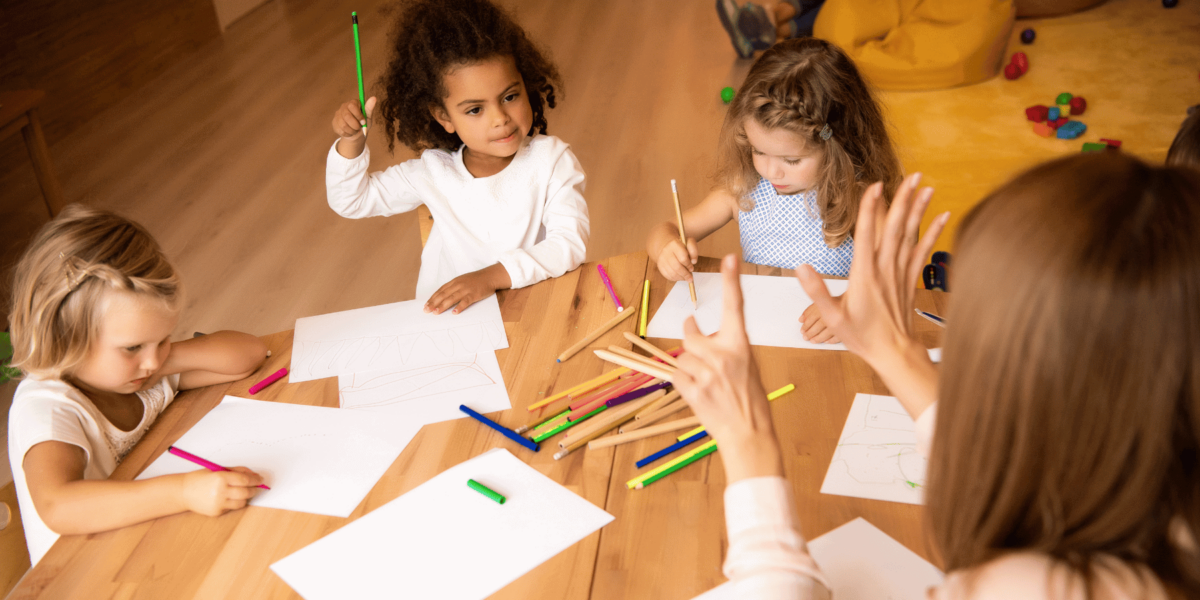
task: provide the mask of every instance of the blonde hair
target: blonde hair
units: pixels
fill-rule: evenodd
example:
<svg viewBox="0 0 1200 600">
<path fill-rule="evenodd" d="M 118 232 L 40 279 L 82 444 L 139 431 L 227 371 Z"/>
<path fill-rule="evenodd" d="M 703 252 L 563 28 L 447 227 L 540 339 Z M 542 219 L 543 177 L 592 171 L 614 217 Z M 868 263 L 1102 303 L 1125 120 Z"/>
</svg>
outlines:
<svg viewBox="0 0 1200 600">
<path fill-rule="evenodd" d="M 978 204 L 961 223 L 955 254 L 955 290 L 939 386 L 939 406 L 926 495 L 930 530 L 948 571 L 973 568 L 1013 551 L 1043 552 L 1091 583 L 1104 555 L 1147 568 L 1169 588 L 1200 598 L 1200 554 L 1178 543 L 1172 522 L 1180 524 L 1195 537 L 1200 531 L 1200 317 L 1200 173 L 1180 168 L 1156 168 L 1116 152 L 1077 155 L 1040 165 L 1009 182 Z"/>
<path fill-rule="evenodd" d="M 175 306 L 182 292 L 178 276 L 156 242 L 142 226 L 113 213 L 71 204 L 56 218 L 43 226 L 15 267 L 9 322 L 14 351 L 12 365 L 27 374 L 43 378 L 59 378 L 71 372 L 84 359 L 97 332 L 105 291 L 121 290 L 161 300 L 169 306 Z"/>
<path fill-rule="evenodd" d="M 902 178 L 900 162 L 893 148 L 881 110 L 873 94 L 849 56 L 829 42 L 813 38 L 799 38 L 775 44 L 755 62 L 727 112 L 720 135 L 717 180 L 739 203 L 741 210 L 753 210 L 753 201 L 747 197 L 761 179 L 754 166 L 744 124 L 749 117 L 766 129 L 783 129 L 799 135 L 808 148 L 820 148 L 824 155 L 817 187 L 817 202 L 827 245 L 834 248 L 852 236 L 860 199 L 867 186 L 877 181 L 884 182 L 884 199 L 891 199 Z"/>
</svg>

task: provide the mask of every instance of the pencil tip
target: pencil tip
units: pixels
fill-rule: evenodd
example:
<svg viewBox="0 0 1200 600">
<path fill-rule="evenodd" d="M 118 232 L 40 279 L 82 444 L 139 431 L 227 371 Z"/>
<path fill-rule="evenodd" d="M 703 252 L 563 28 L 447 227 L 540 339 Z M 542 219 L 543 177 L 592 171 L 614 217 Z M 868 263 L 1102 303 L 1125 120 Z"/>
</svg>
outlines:
<svg viewBox="0 0 1200 600">
<path fill-rule="evenodd" d="M 557 364 L 558 363 L 561 363 L 562 362 L 561 359 L 556 359 Z"/>
</svg>

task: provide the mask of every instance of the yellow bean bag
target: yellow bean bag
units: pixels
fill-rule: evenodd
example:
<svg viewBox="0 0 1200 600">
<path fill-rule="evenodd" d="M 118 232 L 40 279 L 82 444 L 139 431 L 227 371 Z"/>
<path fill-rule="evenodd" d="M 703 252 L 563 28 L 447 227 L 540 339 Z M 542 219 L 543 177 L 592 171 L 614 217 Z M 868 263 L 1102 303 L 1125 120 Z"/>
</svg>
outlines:
<svg viewBox="0 0 1200 600">
<path fill-rule="evenodd" d="M 876 87 L 887 90 L 926 90 L 952 87 L 980 82 L 998 74 L 1006 62 L 1005 49 L 1014 23 L 1015 11 L 1013 0 L 828 0 L 821 9 L 814 26 L 814 36 L 838 45 L 851 56 L 864 76 Z"/>
</svg>

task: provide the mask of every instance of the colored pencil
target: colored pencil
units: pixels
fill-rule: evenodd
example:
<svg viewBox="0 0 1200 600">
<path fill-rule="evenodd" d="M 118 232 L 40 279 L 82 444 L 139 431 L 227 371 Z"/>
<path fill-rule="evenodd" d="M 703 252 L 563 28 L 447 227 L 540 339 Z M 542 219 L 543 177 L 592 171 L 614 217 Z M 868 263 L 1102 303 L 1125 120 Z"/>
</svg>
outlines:
<svg viewBox="0 0 1200 600">
<path fill-rule="evenodd" d="M 655 412 L 645 416 L 641 419 L 636 420 L 621 428 L 620 433 L 628 433 L 653 424 L 671 415 L 689 407 L 685 400 L 677 400 L 662 407 Z"/>
<path fill-rule="evenodd" d="M 651 402 L 664 392 L 659 391 L 612 409 L 606 409 L 605 414 L 600 418 L 592 419 L 590 423 L 569 432 L 558 442 L 559 448 L 564 448 L 577 441 L 597 431 L 606 431 L 629 418 L 624 415 L 628 414 L 630 406 L 643 406 Z"/>
<path fill-rule="evenodd" d="M 517 433 L 522 434 L 528 431 L 534 431 L 556 420 L 566 416 L 570 412 L 569 408 L 562 412 L 532 424 L 523 425 L 514 430 Z"/>
<path fill-rule="evenodd" d="M 617 406 L 607 408 L 612 409 L 636 402 L 643 406 L 667 393 L 663 390 L 655 390 L 646 395 L 641 398 L 635 399 Z M 592 427 L 586 427 L 566 434 L 561 442 L 568 443 L 568 439 L 573 440 L 585 435 L 591 431 Z M 608 406 L 604 402 L 596 406 Z M 651 399 L 647 402 L 642 401 L 647 398 Z"/>
<path fill-rule="evenodd" d="M 360 98 L 360 107 L 364 116 L 364 121 L 366 116 L 365 99 L 365 93 L 363 79 L 362 61 L 358 27 L 358 20 L 356 12 L 352 12 L 352 24 L 355 47 L 356 61 L 358 84 L 358 90 Z M 362 126 L 365 134 L 369 126 L 365 122 Z"/>
<path fill-rule="evenodd" d="M 671 184 L 674 202 L 674 207 L 677 219 L 677 223 L 681 242 L 687 252 L 687 242 L 676 185 L 676 180 L 672 179 Z M 694 280 L 688 282 L 690 298 L 694 306 L 698 304 Z"/>
<path fill-rule="evenodd" d="M 768 401 L 772 401 L 794 390 L 796 385 L 790 383 L 772 392 L 767 395 Z M 704 430 L 703 426 L 693 431 L 688 433 L 683 436 L 679 436 L 679 440 Z"/>
<path fill-rule="evenodd" d="M 460 410 L 484 424 L 490 427 L 523 446 L 535 452 L 539 450 L 538 444 L 529 440 L 510 429 L 502 426 L 465 405 L 460 405 Z"/>
<path fill-rule="evenodd" d="M 559 460 L 576 450 L 583 447 L 593 439 L 610 431 L 632 416 L 640 407 L 653 400 L 657 394 L 661 394 L 662 390 L 653 394 L 607 411 L 605 415 L 592 420 L 597 423 L 591 432 L 570 443 L 554 455 L 555 460 Z"/>
<path fill-rule="evenodd" d="M 706 428 L 703 426 L 699 426 L 692 430 L 685 433 L 681 435 L 677 436 L 677 440 L 680 441 L 706 431 Z"/>
<path fill-rule="evenodd" d="M 636 335 L 630 332 L 624 332 L 624 337 L 633 344 L 641 348 L 660 360 L 674 367 L 678 367 L 678 362 L 676 358 L 669 353 L 660 349 Z"/>
<path fill-rule="evenodd" d="M 598 414 L 607 410 L 607 406 L 602 404 L 598 408 L 578 419 L 574 421 L 564 420 L 559 424 L 550 429 L 539 433 L 533 437 L 534 441 L 539 443 L 547 439 L 583 423 Z"/>
<path fill-rule="evenodd" d="M 557 358 L 557 362 L 563 362 L 619 324 L 634 313 L 634 310 L 629 312 L 621 312 L 587 336 L 566 350 Z"/>
<path fill-rule="evenodd" d="M 253 395 L 282 378 L 288 374 L 288 368 L 281 368 L 281 369 L 263 379 L 249 388 L 248 393 Z"/>
<path fill-rule="evenodd" d="M 686 455 L 686 458 L 659 473 L 649 476 L 635 484 L 635 489 L 641 489 L 689 465 L 710 454 L 714 453 L 717 449 L 714 440 L 697 449 L 694 454 Z"/>
<path fill-rule="evenodd" d="M 639 469 L 665 456 L 666 456 L 708 436 L 707 432 L 701 432 L 688 438 L 686 438 L 656 452 L 636 462 L 636 465 Z"/>
<path fill-rule="evenodd" d="M 632 400 L 633 400 L 670 386 L 670 382 L 662 382 L 660 383 L 652 383 L 651 385 L 643 387 L 617 397 L 612 398 L 605 401 L 605 405 L 611 408 Z"/>
<path fill-rule="evenodd" d="M 174 455 L 194 463 L 207 469 L 214 472 L 225 471 L 230 471 L 230 469 L 217 464 L 185 451 L 174 446 L 168 446 L 168 452 Z M 263 489 L 269 490 L 272 489 L 265 485 L 256 486 Z"/>
<path fill-rule="evenodd" d="M 582 396 L 577 399 L 574 397 L 569 405 L 572 411 L 576 411 L 582 407 L 592 404 L 598 399 L 606 400 L 612 397 L 623 394 L 647 384 L 654 378 L 644 374 L 639 374 L 635 377 L 615 382 L 611 385 L 599 389 Z"/>
<path fill-rule="evenodd" d="M 709 453 L 716 450 L 716 440 L 712 440 L 648 472 L 628 481 L 626 486 L 630 489 L 633 489 L 643 482 L 651 478 L 673 472 Z"/>
<path fill-rule="evenodd" d="M 676 431 L 683 428 L 691 427 L 699 423 L 699 417 L 690 417 L 679 420 L 643 428 L 633 432 L 621 434 L 591 441 L 588 446 L 589 450 L 598 449 L 640 440 L 667 432 Z"/>
<path fill-rule="evenodd" d="M 627 358 L 641 362 L 653 367 L 663 366 L 673 370 L 677 367 L 664 362 L 654 357 L 649 357 L 636 353 L 631 350 L 614 345 L 610 345 L 606 349 L 615 354 L 623 356 Z"/>
<path fill-rule="evenodd" d="M 638 335 L 644 339 L 646 337 L 647 327 L 647 320 L 649 299 L 650 287 L 650 281 L 645 279 L 640 310 L 640 322 Z"/>
<path fill-rule="evenodd" d="M 468 486 L 483 495 L 502 505 L 506 502 L 506 498 L 502 495 L 482 484 L 472 479 L 468 479 Z"/>
<path fill-rule="evenodd" d="M 534 403 L 528 406 L 527 410 L 531 412 L 568 396 L 584 392 L 593 389 L 631 372 L 626 368 L 619 368 L 614 370 L 607 372 L 597 377 L 572 387 L 564 391 L 542 400 Z"/>
<path fill-rule="evenodd" d="M 680 393 L 676 390 L 647 407 L 635 415 L 635 419 L 642 419 L 658 410 L 671 402 L 680 398 Z"/>
<path fill-rule="evenodd" d="M 598 349 L 593 352 L 602 359 L 667 381 L 672 381 L 674 374 L 674 368 L 667 365 L 654 366 L 629 359 L 623 356 L 615 354 L 604 349 Z"/>
<path fill-rule="evenodd" d="M 944 318 L 938 316 L 928 312 L 919 309 L 915 309 L 917 313 L 924 318 L 937 325 L 944 328 L 946 327 L 946 322 Z"/>
<path fill-rule="evenodd" d="M 618 312 L 623 312 L 624 308 L 612 285 L 608 275 L 602 264 L 597 263 L 597 267 L 601 277 L 613 300 L 617 308 Z"/>
</svg>

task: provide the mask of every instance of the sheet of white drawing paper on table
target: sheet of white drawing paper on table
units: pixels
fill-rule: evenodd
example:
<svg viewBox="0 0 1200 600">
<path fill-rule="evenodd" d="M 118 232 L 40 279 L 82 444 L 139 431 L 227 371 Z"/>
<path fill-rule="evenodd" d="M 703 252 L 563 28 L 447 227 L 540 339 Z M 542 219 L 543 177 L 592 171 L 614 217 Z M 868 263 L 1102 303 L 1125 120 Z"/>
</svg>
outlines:
<svg viewBox="0 0 1200 600">
<path fill-rule="evenodd" d="M 342 517 L 348 517 L 420 429 L 421 423 L 406 424 L 382 423 L 369 413 L 331 408 L 252 400 L 227 396 L 175 443 L 176 447 L 225 467 L 245 466 L 263 475 L 270 490 L 262 490 L 250 501 L 251 505 Z M 202 467 L 165 452 L 141 473 L 137 479 L 195 471 Z"/>
<path fill-rule="evenodd" d="M 807 543 L 811 555 L 832 587 L 833 597 L 838 600 L 925 600 L 928 587 L 941 585 L 944 579 L 943 573 L 931 564 L 862 518 L 857 518 Z M 731 582 L 727 582 L 693 598 L 696 600 L 739 600 L 743 597 Z"/>
<path fill-rule="evenodd" d="M 482 351 L 508 348 L 508 343 L 497 299 L 494 295 L 473 305 L 460 314 L 432 314 L 423 312 L 424 300 L 414 300 L 296 319 L 289 382 L 295 383 L 353 372 L 372 371 L 406 364 L 415 357 L 440 357 L 446 359 Z"/>
<path fill-rule="evenodd" d="M 918 449 L 914 422 L 895 397 L 863 394 L 856 395 L 821 489 L 822 493 L 922 505 L 927 460 Z"/>
<path fill-rule="evenodd" d="M 306 600 L 340 600 L 346 598 L 436 598 L 440 600 L 481 600 L 613 520 L 612 516 L 533 469 L 504 449 L 495 449 L 450 468 L 402 496 L 270 566 L 272 570 Z M 508 498 L 503 506 L 468 487 L 467 480 L 474 479 Z"/>
<path fill-rule="evenodd" d="M 857 518 L 807 543 L 809 551 L 832 587 L 833 597 L 839 600 L 926 600 L 928 587 L 941 585 L 944 579 L 943 573 L 933 565 L 864 519 Z"/>
<path fill-rule="evenodd" d="M 799 317 L 812 302 L 794 278 L 751 275 L 740 275 L 744 301 L 743 310 L 751 345 L 836 350 L 846 350 L 843 344 L 817 344 L 804 341 Z M 699 304 L 693 308 L 686 283 L 677 281 L 647 327 L 647 337 L 683 339 L 683 323 L 688 316 L 695 316 L 698 327 L 707 335 L 719 330 L 723 308 L 723 285 L 720 273 L 695 273 L 694 279 Z M 838 296 L 845 292 L 848 284 L 847 280 L 825 280 L 831 294 Z"/>
<path fill-rule="evenodd" d="M 465 403 L 483 414 L 510 409 L 511 404 L 494 350 L 485 350 L 478 353 L 449 359 L 439 357 L 413 358 L 408 364 L 378 371 L 340 374 L 338 379 L 339 401 L 342 409 L 351 409 L 399 423 L 432 423 L 468 416 L 457 408 Z"/>
</svg>

